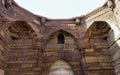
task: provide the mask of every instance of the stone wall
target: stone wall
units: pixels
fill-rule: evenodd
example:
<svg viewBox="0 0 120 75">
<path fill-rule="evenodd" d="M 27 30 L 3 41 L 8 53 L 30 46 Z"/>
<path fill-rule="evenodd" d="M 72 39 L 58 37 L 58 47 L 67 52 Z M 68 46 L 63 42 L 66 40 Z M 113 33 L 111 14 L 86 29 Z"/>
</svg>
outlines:
<svg viewBox="0 0 120 75">
<path fill-rule="evenodd" d="M 113 59 L 113 64 L 115 67 L 115 71 L 117 75 L 119 75 L 120 73 L 120 41 L 119 36 L 115 39 L 117 40 L 113 40 L 113 42 L 109 44 L 112 44 L 110 48 L 112 57 Z M 115 5 L 114 12 L 118 21 L 118 25 L 120 28 L 120 1 L 119 0 L 115 0 Z M 112 38 L 111 36 L 110 39 Z"/>
<path fill-rule="evenodd" d="M 111 56 L 110 58 L 108 44 L 106 40 L 98 38 L 91 38 L 90 41 L 90 46 L 91 46 L 89 49 L 85 49 L 85 57 L 84 61 L 85 59 L 86 73 L 88 75 L 102 75 L 100 74 L 105 75 L 114 75 L 114 73 L 112 63 Z"/>
<path fill-rule="evenodd" d="M 38 69 L 42 67 L 37 68 L 38 66 L 38 58 L 39 58 L 38 56 L 39 48 L 35 48 L 33 45 L 33 40 L 31 39 L 21 39 L 19 40 L 15 40 L 13 41 L 13 45 L 10 52 L 9 51 L 9 55 L 8 66 L 7 75 L 17 75 L 15 74 L 20 75 L 38 75 L 40 70 Z"/>
<path fill-rule="evenodd" d="M 49 37 L 50 38 L 47 42 L 43 51 L 42 58 L 43 60 L 42 61 L 44 66 L 43 67 L 43 71 L 42 69 L 43 75 L 48 75 L 49 73 L 50 67 L 52 67 L 52 64 L 59 60 L 63 60 L 69 63 L 71 66 L 73 70 L 75 75 L 80 75 L 80 69 L 81 71 L 80 62 L 81 64 L 80 59 L 81 61 L 80 57 L 80 53 L 78 49 L 77 48 L 77 41 L 75 40 L 75 36 L 74 38 L 71 34 L 64 31 L 58 31 L 58 32 Z M 64 43 L 61 44 L 57 41 L 59 41 L 58 37 L 60 32 L 62 32 L 62 33 L 64 36 Z"/>
<path fill-rule="evenodd" d="M 111 32 L 110 33 L 111 29 L 108 25 L 107 23 L 103 22 L 96 22 L 92 24 L 88 30 L 87 34 L 89 35 L 86 35 L 89 40 L 88 42 L 89 44 L 89 48 L 85 48 L 84 58 L 83 58 L 85 69 L 85 73 L 88 75 L 102 75 L 100 74 L 105 75 L 115 75 L 114 69 L 111 56 L 109 50 L 109 45 L 110 41 L 108 40 L 113 40 L 114 38 L 112 37 L 111 39 L 110 36 L 114 36 Z M 109 35 L 110 34 L 112 35 Z"/>
<path fill-rule="evenodd" d="M 108 40 L 109 44 L 109 51 L 112 58 L 112 60 L 115 70 L 116 74 L 119 75 L 120 73 L 119 67 L 120 63 L 119 65 L 120 54 L 120 50 L 119 43 L 119 39 L 115 40 L 114 39 L 114 34 L 113 30 L 110 30 L 109 32 L 109 36 Z"/>
<path fill-rule="evenodd" d="M 4 75 L 4 70 L 1 70 L 0 68 L 0 75 Z"/>
<path fill-rule="evenodd" d="M 6 9 L 5 9 L 5 13 L 0 13 L 0 75 L 48 75 L 55 70 L 61 69 L 65 69 L 70 70 L 71 75 L 115 75 L 116 71 L 116 75 L 120 75 L 120 49 L 119 30 L 119 2 L 117 2 L 114 11 L 110 8 L 105 4 L 104 6 L 99 8 L 83 17 L 79 17 L 68 19 L 54 20 L 39 16 L 34 15 L 31 13 L 22 8 L 17 5 L 13 4 L 12 6 L 12 10 Z M 62 37 L 60 37 L 60 42 L 62 39 L 62 43 L 59 43 L 59 34 L 62 34 Z M 113 27 L 118 27 L 118 33 L 113 33 L 117 30 Z M 0 10 L 4 9 L 0 6 Z M 62 63 L 64 66 L 60 66 Z"/>
<path fill-rule="evenodd" d="M 3 43 L 0 39 L 0 44 L 1 42 L 0 47 L 0 70 L 1 68 L 0 73 L 2 75 L 4 75 L 5 70 L 6 72 L 7 64 L 7 58 L 8 60 L 7 56 L 8 58 L 7 54 L 8 56 L 8 51 L 5 47 L 5 43 L 4 45 Z"/>
<path fill-rule="evenodd" d="M 116 15 L 116 17 L 120 28 L 120 11 L 119 13 L 120 9 L 119 10 L 120 6 L 120 1 L 119 0 L 115 0 L 115 8 L 112 10 L 114 10 L 114 14 Z"/>
</svg>

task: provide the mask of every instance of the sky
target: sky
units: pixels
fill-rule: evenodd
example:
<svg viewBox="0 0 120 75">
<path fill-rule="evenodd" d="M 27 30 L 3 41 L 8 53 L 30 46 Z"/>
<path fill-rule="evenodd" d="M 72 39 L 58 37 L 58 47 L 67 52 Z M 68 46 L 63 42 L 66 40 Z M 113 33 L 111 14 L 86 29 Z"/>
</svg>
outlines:
<svg viewBox="0 0 120 75">
<path fill-rule="evenodd" d="M 105 0 L 14 0 L 18 3 L 17 4 L 33 13 L 37 15 L 38 15 L 54 19 L 63 18 L 70 18 L 78 16 L 84 15 L 101 6 L 107 1 Z"/>
</svg>

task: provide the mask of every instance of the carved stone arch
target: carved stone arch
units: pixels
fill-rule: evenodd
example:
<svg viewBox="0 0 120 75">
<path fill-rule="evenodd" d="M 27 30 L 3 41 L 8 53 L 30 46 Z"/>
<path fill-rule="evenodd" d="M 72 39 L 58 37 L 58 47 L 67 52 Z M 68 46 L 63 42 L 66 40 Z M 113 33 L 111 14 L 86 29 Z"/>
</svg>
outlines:
<svg viewBox="0 0 120 75">
<path fill-rule="evenodd" d="M 72 68 L 70 64 L 62 59 L 55 61 L 52 66 L 51 66 L 49 71 L 49 75 L 74 75 L 73 69 Z"/>
<path fill-rule="evenodd" d="M 15 21 L 11 22 L 11 24 L 8 28 L 8 32 L 12 38 L 12 39 L 16 39 L 27 38 L 31 38 L 35 36 L 35 32 L 29 24 L 25 21 Z"/>
<path fill-rule="evenodd" d="M 112 62 L 113 56 L 111 59 L 112 54 L 110 57 L 110 54 L 113 53 L 111 52 L 115 50 L 115 47 L 119 48 L 119 47 L 116 42 L 114 38 L 115 38 L 116 35 L 115 32 L 118 28 L 114 25 L 116 24 L 111 25 L 113 24 L 105 21 L 96 21 L 94 22 L 88 27 L 86 32 L 85 34 L 85 38 L 87 38 L 87 43 L 89 43 L 89 49 L 92 49 L 93 55 L 92 53 L 93 57 L 94 57 L 98 56 L 96 57 L 98 58 L 102 56 L 103 59 L 106 59 L 104 60 L 100 60 L 99 62 L 97 61 L 93 61 L 95 60 L 91 61 L 95 63 L 97 62 L 98 63 L 102 63 L 100 64 L 95 65 L 98 67 L 100 66 L 103 66 L 103 68 L 108 67 L 107 63 L 108 64 L 110 64 L 109 66 L 111 66 L 113 68 L 113 64 Z M 90 61 L 92 60 L 91 59 L 87 59 L 88 55 L 85 55 L 85 62 L 87 65 L 87 67 L 89 67 L 93 68 L 94 66 L 92 66 L 89 64 L 87 63 Z M 110 73 L 110 74 L 115 75 L 114 73 L 115 73 L 114 69 L 112 69 L 111 69 L 111 73 L 108 71 L 110 71 L 109 68 L 107 72 L 106 70 L 105 73 Z M 102 65 L 103 63 L 103 61 L 106 63 L 106 65 Z M 109 53 L 107 54 L 102 55 L 102 53 Z M 98 54 L 96 55 L 94 53 L 94 52 Z M 107 60 L 107 59 L 109 59 L 109 63 Z M 114 48 L 114 44 L 116 45 Z M 84 45 L 86 45 L 85 43 Z M 118 32 L 119 34 L 119 31 Z M 105 49 L 107 50 L 104 50 Z M 105 56 L 107 57 L 104 57 Z"/>
<path fill-rule="evenodd" d="M 90 37 L 92 35 L 97 35 L 101 36 L 102 35 L 111 28 L 109 27 L 111 26 L 107 25 L 109 24 L 103 21 L 96 21 L 92 23 L 88 28 L 85 35 L 85 38 Z"/>
<path fill-rule="evenodd" d="M 116 26 L 116 24 L 109 21 L 95 20 L 97 21 L 94 21 L 88 25 L 87 26 L 87 31 L 86 29 L 85 38 L 87 36 L 86 33 L 88 33 L 90 29 L 93 25 L 94 24 L 98 22 L 105 23 L 107 24 L 105 25 L 107 25 L 113 30 L 114 34 L 114 38 L 118 37 L 120 34 L 120 28 L 119 28 L 117 24 Z"/>
<path fill-rule="evenodd" d="M 68 31 L 63 29 L 58 29 L 60 30 L 57 30 L 47 35 L 47 37 L 45 39 L 44 46 L 47 42 L 48 40 L 49 42 L 49 38 L 50 40 L 52 36 L 60 33 L 61 32 L 71 35 L 73 37 L 74 37 L 75 40 L 78 41 L 78 37 L 74 34 Z"/>
<path fill-rule="evenodd" d="M 114 37 L 113 37 L 116 41 L 119 37 L 120 33 L 120 27 L 117 25 L 109 21 L 106 21 L 110 27 L 113 31 L 114 33 Z"/>
<path fill-rule="evenodd" d="M 50 39 L 48 38 L 57 32 L 62 31 L 71 35 L 75 38 L 78 39 L 78 36 L 77 36 L 73 33 L 68 30 L 62 29 L 58 29 L 54 31 L 53 31 L 49 34 L 47 35 L 45 39 Z"/>
<path fill-rule="evenodd" d="M 69 43 L 69 46 L 71 45 L 71 48 L 73 46 L 73 48 L 72 49 L 75 49 L 78 48 L 79 45 L 78 45 L 79 43 L 78 43 L 78 39 L 74 35 L 69 32 L 67 32 L 68 31 L 62 30 L 61 29 L 52 33 L 51 33 L 51 35 L 50 35 L 45 39 L 44 43 L 42 45 L 43 50 L 46 50 L 46 49 L 48 50 L 49 48 L 52 48 L 53 49 L 52 47 L 56 45 L 58 48 L 55 48 L 56 50 L 59 50 L 60 49 L 59 46 L 63 46 L 57 42 L 58 41 L 57 38 L 59 34 L 63 34 L 65 43 L 63 45 L 64 48 L 66 47 L 66 49 Z M 48 48 L 49 45 L 49 48 Z M 52 46 L 52 45 L 54 45 Z M 51 46 L 51 47 L 50 47 Z"/>
</svg>

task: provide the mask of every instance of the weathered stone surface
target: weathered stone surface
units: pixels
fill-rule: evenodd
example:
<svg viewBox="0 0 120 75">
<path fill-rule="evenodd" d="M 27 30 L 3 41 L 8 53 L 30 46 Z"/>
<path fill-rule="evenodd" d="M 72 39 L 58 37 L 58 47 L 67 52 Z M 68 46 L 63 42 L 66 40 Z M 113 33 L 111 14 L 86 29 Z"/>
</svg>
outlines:
<svg viewBox="0 0 120 75">
<path fill-rule="evenodd" d="M 4 73 L 4 70 L 0 69 L 0 75 L 4 75 L 5 71 Z"/>
<path fill-rule="evenodd" d="M 108 8 L 112 6 L 111 5 L 107 6 L 107 4 L 105 4 L 101 7 L 84 16 L 79 17 L 70 19 L 66 19 L 56 20 L 50 19 L 43 17 L 34 15 L 20 7 L 16 4 L 14 2 L 12 6 L 12 10 L 6 9 L 4 11 L 5 13 L 0 12 L 0 66 L 0 75 L 50 75 L 51 72 L 56 74 L 56 70 L 62 72 L 60 73 L 65 73 L 66 71 L 72 75 L 120 75 L 120 44 L 119 35 L 120 31 L 119 27 L 120 22 L 119 17 L 120 19 L 120 14 L 119 10 L 120 6 L 120 1 L 116 1 L 112 3 L 117 6 L 116 7 Z M 79 18 L 80 20 L 79 25 L 75 21 Z M 0 4 L 0 8 L 5 9 L 1 7 L 1 2 Z M 63 64 L 64 66 L 60 65 Z M 64 75 L 66 74 L 61 74 Z"/>
</svg>

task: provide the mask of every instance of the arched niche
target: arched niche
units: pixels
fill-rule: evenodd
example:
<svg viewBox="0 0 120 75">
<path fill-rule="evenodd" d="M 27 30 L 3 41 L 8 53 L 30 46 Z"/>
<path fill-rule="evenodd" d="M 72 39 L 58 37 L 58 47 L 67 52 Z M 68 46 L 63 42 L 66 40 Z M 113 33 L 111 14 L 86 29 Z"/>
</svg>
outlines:
<svg viewBox="0 0 120 75">
<path fill-rule="evenodd" d="M 45 42 L 45 46 L 44 44 L 45 51 L 49 51 L 58 50 L 72 50 L 72 51 L 77 48 L 77 43 L 78 45 L 77 40 L 72 34 L 71 34 L 63 30 L 59 30 L 51 34 L 47 40 Z"/>
<path fill-rule="evenodd" d="M 85 37 L 83 37 L 88 39 L 87 42 L 89 42 L 89 46 L 90 44 L 90 39 L 96 39 L 94 38 L 99 39 L 100 39 L 107 42 L 109 46 L 111 44 L 119 38 L 118 35 L 119 37 L 120 31 L 119 30 L 114 24 L 103 21 L 96 21 L 92 23 L 87 30 L 85 34 Z"/>
<path fill-rule="evenodd" d="M 35 36 L 35 32 L 29 24 L 25 21 L 14 21 L 12 22 L 11 23 L 11 24 L 8 28 L 8 32 L 10 35 L 12 40 L 26 38 L 31 38 Z"/>
<path fill-rule="evenodd" d="M 108 24 L 107 22 L 101 21 L 95 21 L 95 22 L 91 24 L 89 28 L 88 28 L 86 33 L 85 36 L 86 38 L 90 38 L 94 36 L 97 36 L 102 38 L 104 34 L 108 32 L 111 28 Z"/>
<path fill-rule="evenodd" d="M 113 46 L 111 50 L 111 47 L 114 44 L 116 44 L 115 39 L 114 40 L 115 33 L 111 26 L 106 22 L 104 21 L 97 21 L 95 22 L 91 25 L 90 26 L 87 31 L 85 35 L 85 39 L 86 38 L 90 39 L 88 40 L 89 42 L 89 48 L 85 50 L 85 65 L 87 65 L 87 67 L 85 67 L 89 70 L 91 70 L 94 72 L 86 71 L 86 72 L 92 75 L 97 75 L 98 72 L 103 75 L 107 75 L 105 74 L 109 75 L 112 74 L 110 75 L 115 75 L 115 72 L 113 66 L 112 59 L 110 55 L 112 55 L 114 54 L 110 51 L 112 50 L 113 52 L 115 48 Z M 107 71 L 102 71 L 102 69 L 104 69 Z M 99 71 L 98 69 L 99 67 Z M 92 55 L 89 55 L 90 54 Z"/>
<path fill-rule="evenodd" d="M 94 25 L 99 22 L 99 23 L 103 23 L 107 25 L 108 28 L 109 26 L 111 30 L 112 29 L 114 33 L 114 37 L 113 37 L 116 41 L 116 39 L 120 34 L 120 29 L 117 24 L 116 24 L 113 22 L 107 21 L 98 20 L 94 21 L 88 25 L 87 26 L 87 34 L 89 31 L 93 26 Z M 86 34 L 85 35 L 86 37 Z"/>
<path fill-rule="evenodd" d="M 58 60 L 50 67 L 49 74 L 50 75 L 74 75 L 74 73 L 71 66 L 65 61 L 63 60 Z"/>
</svg>

